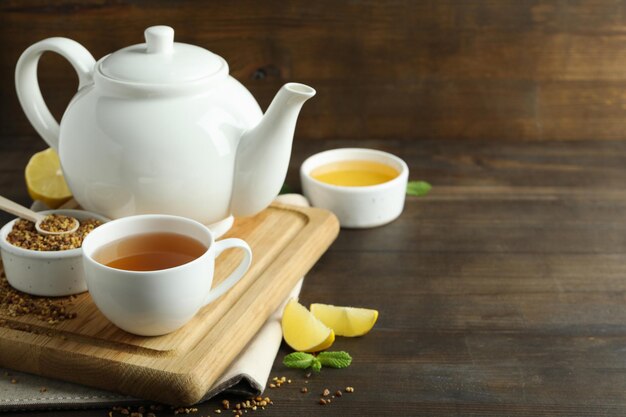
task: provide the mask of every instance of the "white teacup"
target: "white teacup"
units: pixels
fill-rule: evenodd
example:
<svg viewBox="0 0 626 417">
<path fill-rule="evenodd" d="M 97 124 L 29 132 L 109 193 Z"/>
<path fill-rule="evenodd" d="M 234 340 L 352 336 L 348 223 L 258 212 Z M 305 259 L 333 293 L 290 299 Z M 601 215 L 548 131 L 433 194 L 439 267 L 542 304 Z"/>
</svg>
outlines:
<svg viewBox="0 0 626 417">
<path fill-rule="evenodd" d="M 240 239 L 231 238 L 215 242 L 211 231 L 199 222 L 187 218 L 168 215 L 154 215 L 150 214 L 127 217 L 111 221 L 99 227 L 89 234 L 83 243 L 83 262 L 88 290 L 97 306 L 106 317 L 123 330 L 142 336 L 154 336 L 169 333 L 181 327 L 191 319 L 200 308 L 212 302 L 227 291 L 244 276 L 251 263 L 252 257 L 251 249 L 246 242 Z M 136 271 L 117 269 L 99 263 L 94 257 L 98 250 L 108 244 L 117 240 L 147 233 L 176 233 L 195 239 L 208 248 L 204 254 L 190 262 L 172 268 L 150 271 Z M 234 272 L 215 288 L 211 290 L 213 278 L 215 258 L 228 248 L 241 248 L 244 252 L 244 258 Z"/>
<path fill-rule="evenodd" d="M 400 158 L 392 154 L 378 150 L 361 148 L 340 148 L 320 152 L 306 159 L 301 166 L 300 173 L 303 192 L 313 206 L 327 209 L 335 214 L 344 228 L 368 228 L 384 225 L 394 220 L 402 213 L 404 205 L 409 172 L 407 164 Z M 386 182 L 368 186 L 338 186 L 319 181 L 311 175 L 312 171 L 321 166 L 331 163 L 351 160 L 361 160 L 377 162 L 392 167 L 398 172 L 398 176 Z"/>
</svg>

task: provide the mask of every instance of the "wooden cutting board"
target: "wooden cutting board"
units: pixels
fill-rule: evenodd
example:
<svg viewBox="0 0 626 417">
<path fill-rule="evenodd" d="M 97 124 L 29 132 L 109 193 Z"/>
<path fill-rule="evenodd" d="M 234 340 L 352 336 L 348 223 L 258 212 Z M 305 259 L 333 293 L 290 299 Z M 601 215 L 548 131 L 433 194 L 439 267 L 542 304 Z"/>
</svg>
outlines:
<svg viewBox="0 0 626 417">
<path fill-rule="evenodd" d="M 0 365 L 17 370 L 78 383 L 179 406 L 198 402 L 286 297 L 299 279 L 306 274 L 337 236 L 339 229 L 338 221 L 330 212 L 320 209 L 289 206 L 276 203 L 255 217 L 238 219 L 225 237 L 238 237 L 247 241 L 253 252 L 253 263 L 244 278 L 218 300 L 203 309 L 184 327 L 170 334 L 156 337 L 143 337 L 132 335 L 116 327 L 101 314 L 87 293 L 81 294 L 71 304 L 69 311 L 77 314 L 76 318 L 53 325 L 29 316 L 16 317 L 0 316 L 0 357 Z M 241 254 L 235 250 L 228 250 L 217 259 L 214 285 L 222 281 L 238 265 Z"/>
</svg>

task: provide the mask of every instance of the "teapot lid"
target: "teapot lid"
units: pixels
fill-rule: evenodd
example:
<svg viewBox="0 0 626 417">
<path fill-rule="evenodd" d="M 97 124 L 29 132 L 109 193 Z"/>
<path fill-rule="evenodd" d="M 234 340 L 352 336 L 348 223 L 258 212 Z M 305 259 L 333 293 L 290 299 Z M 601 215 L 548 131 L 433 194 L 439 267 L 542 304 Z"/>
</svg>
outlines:
<svg viewBox="0 0 626 417">
<path fill-rule="evenodd" d="M 219 56 L 203 48 L 183 43 L 174 43 L 174 29 L 168 26 L 153 26 L 146 29 L 144 33 L 146 43 L 133 45 L 119 50 L 105 57 L 99 64 L 99 70 L 104 76 L 119 81 L 146 84 L 176 84 L 201 80 L 223 73 L 228 73 L 228 66 L 225 60 Z"/>
</svg>

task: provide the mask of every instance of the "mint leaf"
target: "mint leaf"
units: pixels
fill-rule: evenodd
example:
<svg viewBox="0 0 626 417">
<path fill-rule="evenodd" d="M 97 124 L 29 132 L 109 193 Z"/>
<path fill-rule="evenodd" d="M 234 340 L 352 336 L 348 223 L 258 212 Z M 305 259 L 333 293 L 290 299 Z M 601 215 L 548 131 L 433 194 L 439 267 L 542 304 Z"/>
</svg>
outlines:
<svg viewBox="0 0 626 417">
<path fill-rule="evenodd" d="M 431 190 L 432 186 L 428 182 L 424 181 L 409 181 L 407 185 L 406 194 L 412 196 L 423 196 L 427 194 Z"/>
<path fill-rule="evenodd" d="M 317 357 L 311 354 L 303 352 L 294 352 L 289 354 L 284 357 L 283 362 L 284 365 L 291 368 L 306 369 L 310 367 L 314 372 L 320 372 L 322 366 L 325 366 L 335 368 L 344 368 L 349 366 L 352 360 L 351 356 L 345 351 L 339 351 L 335 352 L 322 352 L 317 355 Z"/>
<path fill-rule="evenodd" d="M 318 359 L 314 357 L 312 362 L 311 367 L 315 372 L 320 372 L 320 371 L 322 367 L 322 363 Z"/>
<path fill-rule="evenodd" d="M 283 360 L 283 364 L 288 367 L 292 368 L 305 369 L 312 366 L 313 361 L 320 362 L 312 355 L 307 353 L 301 352 L 294 352 L 285 356 Z"/>
<path fill-rule="evenodd" d="M 347 367 L 351 364 L 352 358 L 347 352 L 343 351 L 338 351 L 334 352 L 322 352 L 317 355 L 317 359 L 324 366 L 335 368 L 343 368 Z"/>
</svg>

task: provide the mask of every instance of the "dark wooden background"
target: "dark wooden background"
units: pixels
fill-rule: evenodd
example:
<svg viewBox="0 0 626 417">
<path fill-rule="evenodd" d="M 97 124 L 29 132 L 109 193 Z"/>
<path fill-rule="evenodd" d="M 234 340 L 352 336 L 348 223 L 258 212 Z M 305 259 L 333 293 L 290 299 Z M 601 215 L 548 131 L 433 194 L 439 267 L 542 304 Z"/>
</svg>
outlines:
<svg viewBox="0 0 626 417">
<path fill-rule="evenodd" d="M 232 75 L 244 83 L 265 107 L 281 84 L 292 80 L 311 84 L 320 94 L 308 104 L 297 131 L 300 139 L 344 138 L 349 139 L 427 139 L 562 140 L 624 138 L 626 120 L 626 2 L 613 0 L 465 0 L 261 1 L 253 0 L 215 1 L 111 0 L 82 1 L 4 0 L 0 3 L 0 134 L 28 135 L 33 132 L 17 104 L 12 75 L 20 53 L 35 41 L 52 36 L 65 36 L 77 40 L 90 50 L 96 59 L 127 45 L 143 42 L 143 29 L 156 23 L 174 26 L 177 40 L 200 45 L 223 56 L 230 64 Z M 53 54 L 45 55 L 40 70 L 43 92 L 54 114 L 60 116 L 76 88 L 76 79 L 69 64 Z"/>
<path fill-rule="evenodd" d="M 4 0 L 0 2 L 0 193 L 25 204 L 29 202 L 23 183 L 23 168 L 32 153 L 47 146 L 32 130 L 18 105 L 13 86 L 13 70 L 20 53 L 32 43 L 49 36 L 68 36 L 84 44 L 96 58 L 141 40 L 144 28 L 153 24 L 174 26 L 177 40 L 201 45 L 225 57 L 233 75 L 249 88 L 264 108 L 284 81 L 300 81 L 314 86 L 319 94 L 305 105 L 297 126 L 288 183 L 298 189 L 297 168 L 307 156 L 324 149 L 351 146 L 378 148 L 393 152 L 407 161 L 413 177 L 429 180 L 435 187 L 427 198 L 409 197 L 402 217 L 388 226 L 366 230 L 342 230 L 338 239 L 307 276 L 301 300 L 378 308 L 381 314 L 374 331 L 360 339 L 339 338 L 333 348 L 350 350 L 356 360 L 348 370 L 327 371 L 310 382 L 311 396 L 298 394 L 304 380 L 300 371 L 285 369 L 279 360 L 290 351 L 283 343 L 271 376 L 287 375 L 297 384 L 267 392 L 277 403 L 260 416 L 467 415 L 483 416 L 626 415 L 626 111 L 626 1 L 592 0 L 271 1 L 188 1 L 106 0 L 89 2 L 67 1 Z M 42 58 L 40 75 L 45 97 L 59 118 L 78 84 L 70 66 L 59 57 L 49 53 Z M 322 389 L 353 385 L 358 391 L 325 408 L 314 403 Z M 60 412 L 64 416 L 107 416 L 108 410 Z M 202 405 L 199 415 L 214 415 L 220 399 Z M 51 413 L 33 412 L 27 415 L 49 417 Z M 12 216 L 0 214 L 0 225 Z"/>
</svg>

